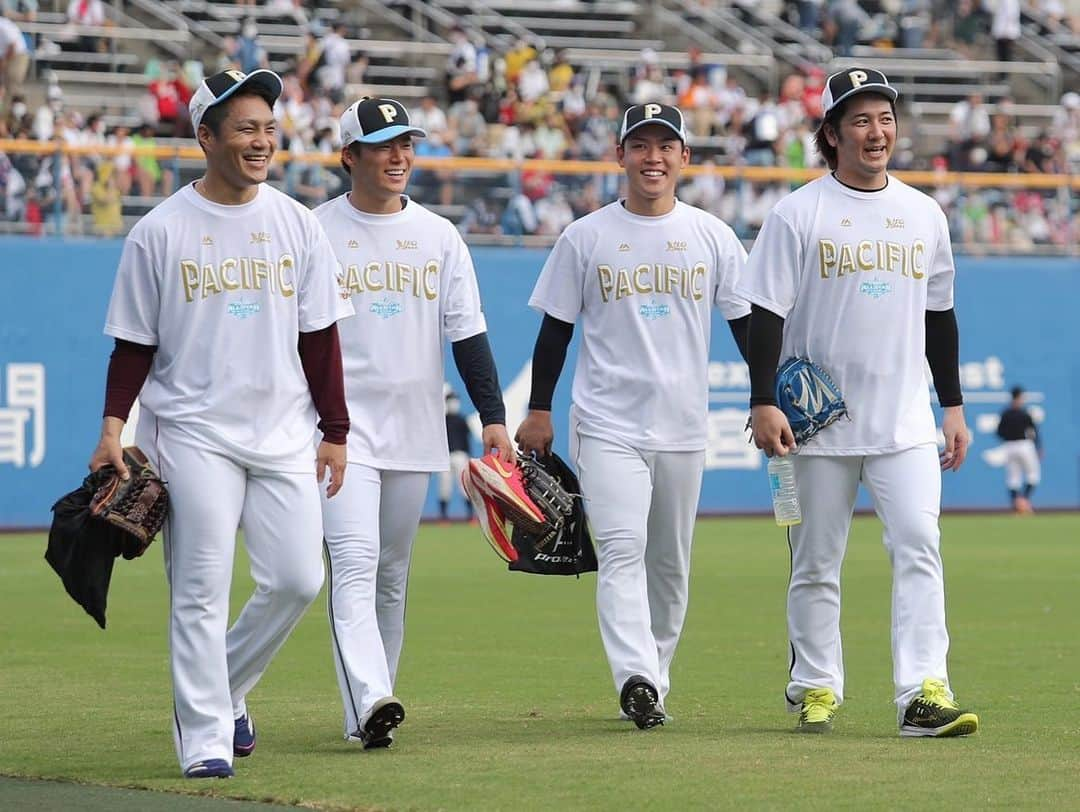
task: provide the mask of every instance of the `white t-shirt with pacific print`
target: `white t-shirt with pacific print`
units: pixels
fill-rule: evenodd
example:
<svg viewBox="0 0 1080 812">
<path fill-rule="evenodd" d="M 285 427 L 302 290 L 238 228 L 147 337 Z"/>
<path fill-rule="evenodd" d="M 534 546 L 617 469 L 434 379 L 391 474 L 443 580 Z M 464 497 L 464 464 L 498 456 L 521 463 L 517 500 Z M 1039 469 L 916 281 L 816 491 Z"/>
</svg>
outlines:
<svg viewBox="0 0 1080 812">
<path fill-rule="evenodd" d="M 297 349 L 299 333 L 320 330 L 353 313 L 339 292 L 333 251 L 313 214 L 294 200 L 263 183 L 252 201 L 242 205 L 220 205 L 205 199 L 189 183 L 139 220 L 125 241 L 106 320 L 106 335 L 158 348 L 140 396 L 139 442 L 152 441 L 154 419 L 173 424 L 199 443 L 252 467 L 287 472 L 311 472 L 317 416 Z"/>
<path fill-rule="evenodd" d="M 849 188 L 830 175 L 814 180 L 781 200 L 767 217 L 753 247 L 737 291 L 752 302 L 785 318 L 781 362 L 793 356 L 815 360 L 833 377 L 846 402 L 852 420 L 836 422 L 807 443 L 800 453 L 819 455 L 857 455 L 887 453 L 937 441 L 925 372 L 925 312 L 952 309 L 955 271 L 946 217 L 935 200 L 891 176 L 883 190 L 866 192 Z"/>
<path fill-rule="evenodd" d="M 729 320 L 748 315 L 750 306 L 732 292 L 747 255 L 732 230 L 715 216 L 680 202 L 667 215 L 650 217 L 631 214 L 620 200 L 582 218 L 566 228 L 547 259 L 528 304 L 558 320 L 581 324 L 581 340 L 572 392 L 577 430 L 584 434 L 621 440 L 643 450 L 692 451 L 706 448 L 707 370 L 713 305 Z"/>
<path fill-rule="evenodd" d="M 406 197 L 404 210 L 391 214 L 367 214 L 356 209 L 344 194 L 314 210 L 329 238 L 339 262 L 339 284 L 351 297 L 357 315 L 340 328 L 351 427 L 348 442 L 348 460 L 386 470 L 428 471 L 447 470 L 449 463 L 443 390 L 445 341 L 456 342 L 487 331 L 471 256 L 456 228 L 447 220 Z"/>
</svg>

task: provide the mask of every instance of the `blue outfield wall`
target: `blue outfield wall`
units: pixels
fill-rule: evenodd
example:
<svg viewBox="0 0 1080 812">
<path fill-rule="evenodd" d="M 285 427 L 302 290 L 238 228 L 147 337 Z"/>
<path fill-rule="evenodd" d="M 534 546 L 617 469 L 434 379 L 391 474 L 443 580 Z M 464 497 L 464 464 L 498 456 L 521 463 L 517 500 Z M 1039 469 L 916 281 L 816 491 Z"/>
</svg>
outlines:
<svg viewBox="0 0 1080 812">
<path fill-rule="evenodd" d="M 111 342 L 100 332 L 122 242 L 9 238 L 0 241 L 0 528 L 48 526 L 53 501 L 79 484 L 99 432 L 104 379 Z M 1021 382 L 1030 392 L 1030 404 L 1046 440 L 1043 481 L 1034 498 L 1036 507 L 1080 508 L 1080 348 L 1080 261 L 1070 259 L 959 257 L 956 307 L 961 325 L 962 378 L 974 443 L 970 459 L 961 472 L 945 476 L 944 501 L 947 508 L 992 509 L 1007 505 L 995 427 L 1011 386 Z M 767 511 L 769 507 L 763 457 L 747 444 L 744 432 L 749 379 L 724 322 L 716 320 L 710 367 L 710 437 L 700 509 L 709 512 Z M 529 361 L 540 318 L 525 305 L 546 250 L 480 248 L 473 250 L 492 341 L 506 398 L 511 433 L 525 412 L 529 386 Z M 566 421 L 576 340 L 556 397 L 556 451 L 566 452 Z M 447 353 L 447 377 L 456 390 L 465 391 Z M 462 513 L 461 495 L 454 494 L 453 513 Z M 436 513 L 434 487 L 425 512 Z"/>
</svg>

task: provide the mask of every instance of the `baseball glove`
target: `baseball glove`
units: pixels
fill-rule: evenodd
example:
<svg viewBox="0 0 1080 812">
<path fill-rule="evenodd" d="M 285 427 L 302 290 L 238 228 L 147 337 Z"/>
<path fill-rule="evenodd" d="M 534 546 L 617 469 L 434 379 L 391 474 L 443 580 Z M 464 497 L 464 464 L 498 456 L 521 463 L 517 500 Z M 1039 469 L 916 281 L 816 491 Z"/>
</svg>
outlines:
<svg viewBox="0 0 1080 812">
<path fill-rule="evenodd" d="M 104 466 L 98 473 L 107 477 L 95 492 L 89 506 L 90 515 L 118 528 L 124 535 L 122 554 L 126 560 L 142 555 L 161 528 L 167 515 L 169 499 L 165 485 L 141 450 L 132 446 L 124 449 L 124 461 L 130 472 L 129 480 L 123 480 L 113 466 Z"/>
<path fill-rule="evenodd" d="M 797 445 L 801 445 L 811 439 L 819 432 L 841 418 L 848 416 L 847 408 L 839 389 L 827 372 L 815 363 L 805 359 L 791 358 L 782 364 L 777 373 L 775 395 L 777 404 L 788 419 Z"/>
<path fill-rule="evenodd" d="M 496 552 L 514 569 L 528 572 L 564 574 L 562 570 L 571 565 L 565 574 L 586 571 L 590 567 L 576 568 L 580 555 L 577 542 L 588 535 L 580 496 L 570 493 L 564 485 L 568 468 L 553 455 L 543 462 L 530 457 L 519 456 L 517 463 L 506 463 L 489 453 L 481 458 L 471 460 L 462 477 L 463 487 L 473 506 L 484 536 Z M 551 554 L 556 547 L 568 544 L 572 536 L 575 550 Z M 575 518 L 579 519 L 572 532 L 565 532 Z M 593 553 L 589 542 L 588 553 Z"/>
</svg>

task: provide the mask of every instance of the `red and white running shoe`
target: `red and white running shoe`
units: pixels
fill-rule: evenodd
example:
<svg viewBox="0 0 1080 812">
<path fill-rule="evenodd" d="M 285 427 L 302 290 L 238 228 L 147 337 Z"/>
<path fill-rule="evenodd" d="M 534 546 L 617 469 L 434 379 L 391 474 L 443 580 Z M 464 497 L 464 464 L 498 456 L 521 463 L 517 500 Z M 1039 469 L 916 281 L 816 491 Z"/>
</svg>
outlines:
<svg viewBox="0 0 1080 812">
<path fill-rule="evenodd" d="M 490 453 L 478 459 L 471 459 L 468 467 L 472 475 L 474 483 L 497 502 L 501 512 L 513 525 L 528 533 L 537 533 L 543 530 L 546 517 L 527 493 L 521 468 L 514 462 L 507 463 Z"/>
<path fill-rule="evenodd" d="M 466 467 L 462 472 L 461 477 L 463 490 L 473 507 L 474 515 L 480 525 L 483 535 L 498 555 L 508 562 L 516 561 L 518 557 L 517 551 L 513 546 L 507 531 L 506 520 L 494 499 L 486 496 L 474 482 L 470 468 Z"/>
</svg>

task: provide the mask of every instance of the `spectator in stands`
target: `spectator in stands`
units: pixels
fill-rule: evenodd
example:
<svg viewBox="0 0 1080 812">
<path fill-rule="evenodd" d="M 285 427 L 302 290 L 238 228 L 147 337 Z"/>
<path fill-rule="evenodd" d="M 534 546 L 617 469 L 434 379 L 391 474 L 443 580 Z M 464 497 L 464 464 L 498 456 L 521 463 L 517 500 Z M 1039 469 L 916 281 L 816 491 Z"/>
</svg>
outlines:
<svg viewBox="0 0 1080 812">
<path fill-rule="evenodd" d="M 983 22 L 984 18 L 980 8 L 976 6 L 974 0 L 958 0 L 952 18 L 951 45 L 966 57 L 973 58 L 976 52 L 977 41 L 984 28 Z"/>
<path fill-rule="evenodd" d="M 8 221 L 18 222 L 24 219 L 26 206 L 26 181 L 5 153 L 0 152 L 0 198 L 3 202 L 3 218 Z"/>
<path fill-rule="evenodd" d="M 677 105 L 687 117 L 691 133 L 699 138 L 711 135 L 715 123 L 718 104 L 717 96 L 708 79 L 708 74 L 704 68 L 696 68 L 692 76 L 692 82 L 677 100 Z M 652 99 L 666 104 L 667 99 L 661 96 Z M 640 104 L 650 99 L 635 99 L 635 103 Z"/>
<path fill-rule="evenodd" d="M 36 21 L 38 8 L 38 0 L 3 0 L 0 4 L 0 13 L 12 20 L 18 22 L 32 22 Z"/>
<path fill-rule="evenodd" d="M 826 27 L 832 36 L 832 42 L 835 53 L 841 57 L 851 57 L 854 45 L 858 40 L 863 27 L 869 25 L 871 21 L 869 14 L 854 0 L 830 0 L 827 13 L 827 23 Z"/>
<path fill-rule="evenodd" d="M 184 82 L 178 62 L 169 61 L 162 68 L 160 74 L 148 84 L 148 91 L 153 98 L 156 112 L 158 133 L 164 137 L 184 137 L 191 134 L 188 104 L 194 91 Z"/>
<path fill-rule="evenodd" d="M 467 205 L 466 210 L 458 225 L 458 229 L 462 235 L 476 234 L 491 235 L 500 233 L 499 219 L 495 212 L 490 209 L 482 196 L 478 196 Z"/>
<path fill-rule="evenodd" d="M 796 5 L 798 17 L 798 26 L 803 32 L 813 36 L 817 34 L 820 23 L 820 18 L 823 5 L 823 0 L 797 0 Z"/>
<path fill-rule="evenodd" d="M 447 116 L 438 105 L 436 99 L 433 95 L 427 94 L 421 100 L 420 105 L 409 111 L 410 123 L 414 126 L 426 131 L 429 136 L 433 133 L 438 133 L 445 140 L 449 127 Z"/>
<path fill-rule="evenodd" d="M 53 83 L 48 86 L 46 93 L 46 102 L 39 107 L 34 116 L 32 126 L 32 132 L 35 138 L 40 141 L 47 141 L 52 139 L 54 133 L 56 116 L 61 112 L 63 106 L 62 91 L 58 84 Z"/>
<path fill-rule="evenodd" d="M 570 88 L 574 78 L 574 69 L 569 61 L 566 49 L 560 49 L 553 54 L 551 65 L 548 71 L 548 81 L 550 90 L 558 98 Z"/>
<path fill-rule="evenodd" d="M 1062 96 L 1060 108 L 1055 112 L 1050 127 L 1050 131 L 1053 137 L 1061 146 L 1062 159 L 1067 170 L 1074 172 L 1080 170 L 1080 94 L 1073 92 L 1067 92 Z"/>
<path fill-rule="evenodd" d="M 67 20 L 74 25 L 101 27 L 107 25 L 107 18 L 102 0 L 71 0 L 67 10 Z M 98 36 L 86 34 L 81 34 L 76 41 L 76 50 L 88 52 L 99 52 L 105 50 L 103 40 Z"/>
<path fill-rule="evenodd" d="M 989 114 L 983 102 L 982 93 L 975 92 L 955 105 L 949 116 L 949 167 L 957 171 L 965 171 L 971 167 L 970 153 L 974 148 L 983 146 L 985 140 L 990 133 L 991 125 Z"/>
<path fill-rule="evenodd" d="M 636 80 L 630 97 L 634 104 L 643 104 L 653 102 L 668 104 L 673 101 L 672 87 L 666 79 L 662 67 L 657 64 L 647 65 L 643 74 Z"/>
<path fill-rule="evenodd" d="M 547 75 L 544 71 L 538 59 L 534 58 L 528 61 L 522 69 L 518 78 L 518 94 L 523 103 L 530 106 L 536 104 L 548 93 L 549 87 Z"/>
<path fill-rule="evenodd" d="M 411 182 L 415 189 L 423 190 L 424 200 L 429 200 L 432 195 L 436 195 L 440 206 L 450 206 L 453 202 L 453 184 L 454 174 L 451 170 L 418 168 L 413 171 Z M 433 133 L 428 130 L 427 137 L 414 141 L 414 154 L 417 159 L 448 158 L 453 154 L 450 147 L 445 140 L 445 133 Z"/>
<path fill-rule="evenodd" d="M 767 90 L 761 93 L 757 109 L 753 117 L 746 125 L 747 141 L 744 156 L 747 164 L 753 166 L 772 166 L 776 164 L 777 150 L 781 143 L 781 124 L 780 109 Z"/>
<path fill-rule="evenodd" d="M 573 138 L 561 116 L 556 110 L 551 110 L 537 126 L 534 135 L 534 142 L 536 146 L 536 157 L 546 159 L 558 160 L 566 158 Z"/>
<path fill-rule="evenodd" d="M 515 85 L 521 72 L 526 64 L 537 57 L 537 51 L 525 38 L 518 38 L 513 46 L 505 55 L 505 78 L 508 84 Z"/>
<path fill-rule="evenodd" d="M 1004 112 L 996 112 L 991 118 L 991 130 L 986 139 L 986 161 L 981 168 L 986 171 L 1004 173 L 1017 171 L 1018 167 L 1017 155 L 1018 145 L 1010 116 Z"/>
<path fill-rule="evenodd" d="M 1059 161 L 1057 146 L 1048 131 L 1041 131 L 1029 146 L 1023 160 L 1023 171 L 1031 173 L 1039 173 L 1054 174 L 1064 170 Z"/>
<path fill-rule="evenodd" d="M 454 154 L 461 156 L 478 156 L 484 154 L 487 148 L 487 124 L 480 110 L 478 101 L 473 95 L 455 104 L 450 109 L 449 126 L 454 135 Z"/>
<path fill-rule="evenodd" d="M 1011 61 L 1013 44 L 1021 35 L 1021 17 L 1020 0 L 996 0 L 991 26 L 991 34 L 995 41 L 997 60 L 1003 62 Z M 1001 78 L 1006 78 L 1006 74 L 1002 73 Z"/>
<path fill-rule="evenodd" d="M 477 50 L 461 26 L 453 26 L 448 34 L 452 47 L 447 59 L 446 70 L 446 84 L 448 100 L 450 104 L 463 100 L 467 95 L 470 87 L 478 82 Z"/>
<path fill-rule="evenodd" d="M 135 157 L 135 179 L 139 194 L 144 197 L 150 197 L 156 194 L 171 194 L 173 190 L 173 174 L 171 170 L 162 168 L 155 154 L 143 154 Z M 153 125 L 149 123 L 143 123 L 138 132 L 132 136 L 132 141 L 136 149 L 144 148 L 151 149 L 157 147 Z"/>
<path fill-rule="evenodd" d="M 29 53 L 23 34 L 14 21 L 0 16 L 0 104 L 5 112 L 13 96 L 20 95 L 29 65 Z"/>
<path fill-rule="evenodd" d="M 536 233 L 545 235 L 558 236 L 574 219 L 574 215 L 565 193 L 561 187 L 556 185 L 546 195 L 535 202 L 534 207 L 537 219 L 537 228 Z"/>
<path fill-rule="evenodd" d="M 336 103 L 343 98 L 347 69 L 351 62 L 351 52 L 346 37 L 347 28 L 343 22 L 337 20 L 321 42 L 321 56 L 322 64 L 316 72 L 317 82 L 329 95 Z"/>
<path fill-rule="evenodd" d="M 258 29 L 255 19 L 249 18 L 242 25 L 240 35 L 235 41 L 235 51 L 229 56 L 239 66 L 239 70 L 246 74 L 263 67 L 267 57 L 265 51 L 258 43 Z"/>
<path fill-rule="evenodd" d="M 119 233 L 123 226 L 121 192 L 116 182 L 115 165 L 109 161 L 103 161 L 97 165 L 95 181 L 90 192 L 90 209 L 95 231 L 102 236 L 113 236 Z"/>
<path fill-rule="evenodd" d="M 356 97 L 363 94 L 360 92 L 365 81 L 365 76 L 369 63 L 369 57 L 365 54 L 361 52 L 357 52 L 352 55 L 351 61 L 346 69 L 346 86 L 352 89 L 349 92 L 350 97 Z"/>
<path fill-rule="evenodd" d="M 931 26 L 931 5 L 930 0 L 901 0 L 897 16 L 898 44 L 900 48 L 911 49 L 923 48 L 926 36 Z"/>
<path fill-rule="evenodd" d="M 122 196 L 129 194 L 134 178 L 134 165 L 132 157 L 135 145 L 130 133 L 130 129 L 125 125 L 118 125 L 106 139 L 106 144 L 121 149 L 119 153 L 113 156 L 112 161 L 115 167 L 114 180 Z"/>
</svg>

